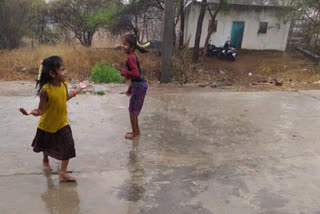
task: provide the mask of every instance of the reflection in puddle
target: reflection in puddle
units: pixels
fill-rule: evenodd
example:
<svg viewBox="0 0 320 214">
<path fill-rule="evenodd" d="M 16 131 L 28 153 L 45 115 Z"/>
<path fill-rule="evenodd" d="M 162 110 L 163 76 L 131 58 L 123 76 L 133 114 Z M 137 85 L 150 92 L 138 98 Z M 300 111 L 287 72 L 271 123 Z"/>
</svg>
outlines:
<svg viewBox="0 0 320 214">
<path fill-rule="evenodd" d="M 121 188 L 120 192 L 119 193 L 119 197 L 127 200 L 133 202 L 139 201 L 143 196 L 144 192 L 145 194 L 145 190 L 144 183 L 145 185 L 144 176 L 144 169 L 141 165 L 138 152 L 139 139 L 136 139 L 132 141 L 132 148 L 130 152 L 129 151 L 128 164 L 129 178 L 124 184 Z"/>
<path fill-rule="evenodd" d="M 77 191 L 77 183 L 61 183 L 57 185 L 54 184 L 50 175 L 46 175 L 47 181 L 47 191 L 41 195 L 41 197 L 47 208 L 50 214 L 79 214 L 80 210 L 79 206 L 80 202 L 79 197 Z"/>
<path fill-rule="evenodd" d="M 137 201 L 141 199 L 145 191 L 144 184 L 144 169 L 141 165 L 139 159 L 138 152 L 139 138 L 132 141 L 132 149 L 129 154 L 129 161 L 128 165 L 129 175 L 130 179 L 128 183 L 128 200 L 131 201 Z"/>
</svg>

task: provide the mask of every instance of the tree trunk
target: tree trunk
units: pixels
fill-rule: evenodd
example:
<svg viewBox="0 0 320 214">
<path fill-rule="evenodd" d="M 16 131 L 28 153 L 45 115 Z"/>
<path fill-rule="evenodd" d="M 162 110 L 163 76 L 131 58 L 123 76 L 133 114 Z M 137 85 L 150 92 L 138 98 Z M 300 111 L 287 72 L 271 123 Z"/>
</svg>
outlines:
<svg viewBox="0 0 320 214">
<path fill-rule="evenodd" d="M 86 47 L 91 47 L 94 33 L 90 32 L 82 32 L 82 34 L 81 35 L 77 34 L 79 35 L 76 34 L 76 36 L 82 45 Z"/>
<path fill-rule="evenodd" d="M 193 62 L 197 62 L 199 58 L 199 49 L 201 37 L 202 30 L 202 26 L 206 10 L 207 4 L 207 0 L 202 0 L 200 14 L 198 20 L 196 34 L 195 38 L 195 42 L 193 52 L 192 60 Z"/>
<path fill-rule="evenodd" d="M 140 33 L 139 26 L 138 13 L 136 12 L 134 19 L 134 26 L 135 30 L 134 28 L 134 33 L 138 41 L 140 42 Z M 136 11 L 138 10 L 136 9 L 135 9 Z"/>
<path fill-rule="evenodd" d="M 174 21 L 174 6 L 175 0 L 166 0 L 165 8 L 164 25 L 163 37 L 162 48 L 161 70 L 161 83 L 169 83 L 171 78 L 172 55 L 173 51 L 173 46 L 174 24 L 173 19 Z"/>
<path fill-rule="evenodd" d="M 176 34 L 175 29 L 173 32 L 173 46 L 175 49 L 176 45 L 177 38 Z"/>
<path fill-rule="evenodd" d="M 208 31 L 205 41 L 203 52 L 203 56 L 205 57 L 206 56 L 206 52 L 208 47 L 209 41 L 213 32 L 214 32 L 214 28 L 215 22 L 217 15 L 221 8 L 223 0 L 220 0 L 218 7 L 215 11 L 215 12 L 213 15 L 209 7 L 207 8 L 211 18 L 211 24 L 209 21 L 209 26 L 210 24 Z"/>
<path fill-rule="evenodd" d="M 179 42 L 179 48 L 181 49 L 183 47 L 184 41 L 184 36 L 185 20 L 184 4 L 184 0 L 180 0 L 180 17 L 181 15 L 180 22 L 180 27 Z"/>
</svg>

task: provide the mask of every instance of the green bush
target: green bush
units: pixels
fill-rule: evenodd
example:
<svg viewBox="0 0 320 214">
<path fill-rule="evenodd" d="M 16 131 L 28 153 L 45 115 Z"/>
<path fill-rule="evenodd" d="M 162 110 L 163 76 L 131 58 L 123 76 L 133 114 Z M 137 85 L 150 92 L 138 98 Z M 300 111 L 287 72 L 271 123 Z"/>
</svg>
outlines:
<svg viewBox="0 0 320 214">
<path fill-rule="evenodd" d="M 124 82 L 124 78 L 123 78 L 118 70 L 110 66 L 103 62 L 98 62 L 93 68 L 91 73 L 90 80 L 96 83 L 120 83 Z"/>
<path fill-rule="evenodd" d="M 106 95 L 105 94 L 105 92 L 103 91 L 99 91 L 95 93 L 100 96 Z"/>
</svg>

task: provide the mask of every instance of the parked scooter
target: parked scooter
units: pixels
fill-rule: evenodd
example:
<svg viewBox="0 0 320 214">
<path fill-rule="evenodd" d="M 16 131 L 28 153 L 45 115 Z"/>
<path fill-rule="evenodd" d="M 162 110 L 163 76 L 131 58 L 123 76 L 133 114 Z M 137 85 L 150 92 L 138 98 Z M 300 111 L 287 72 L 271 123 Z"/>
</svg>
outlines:
<svg viewBox="0 0 320 214">
<path fill-rule="evenodd" d="M 148 41 L 144 43 L 138 43 L 138 45 L 147 51 L 147 50 L 151 50 L 156 53 L 157 56 L 161 56 L 162 46 L 162 41 L 156 40 L 152 40 Z"/>
<path fill-rule="evenodd" d="M 237 52 L 235 48 L 231 47 L 230 46 L 230 40 L 227 40 L 224 45 L 224 47 L 221 53 L 220 57 L 227 59 L 231 59 L 232 61 L 236 61 L 235 60 L 237 56 Z"/>
<path fill-rule="evenodd" d="M 212 56 L 218 57 L 222 51 L 223 48 L 221 47 L 217 47 L 211 43 L 211 41 L 210 39 L 207 49 L 207 56 L 210 57 L 214 57 Z"/>
<path fill-rule="evenodd" d="M 224 45 L 223 47 L 217 47 L 214 45 L 210 43 L 208 46 L 207 52 L 207 56 L 215 56 L 220 59 L 229 59 L 233 61 L 235 61 L 235 60 L 237 56 L 237 51 L 235 48 L 231 47 L 230 46 L 230 42 L 231 41 L 227 40 Z"/>
</svg>

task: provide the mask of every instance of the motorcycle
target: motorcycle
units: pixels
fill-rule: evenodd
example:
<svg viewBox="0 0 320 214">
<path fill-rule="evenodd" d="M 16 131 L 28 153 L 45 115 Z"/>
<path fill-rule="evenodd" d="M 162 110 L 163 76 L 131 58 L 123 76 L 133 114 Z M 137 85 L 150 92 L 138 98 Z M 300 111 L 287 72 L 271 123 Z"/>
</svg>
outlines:
<svg viewBox="0 0 320 214">
<path fill-rule="evenodd" d="M 212 56 L 218 57 L 222 51 L 223 48 L 221 47 L 217 47 L 211 43 L 211 39 L 210 42 L 208 45 L 207 52 L 207 56 L 210 57 L 214 57 Z"/>
<path fill-rule="evenodd" d="M 235 48 L 231 47 L 230 46 L 230 42 L 231 41 L 227 40 L 224 45 L 223 47 L 217 47 L 214 45 L 210 43 L 208 46 L 207 51 L 207 56 L 215 56 L 220 59 L 229 59 L 233 61 L 235 61 L 235 60 L 237 56 L 237 51 Z"/>
</svg>

